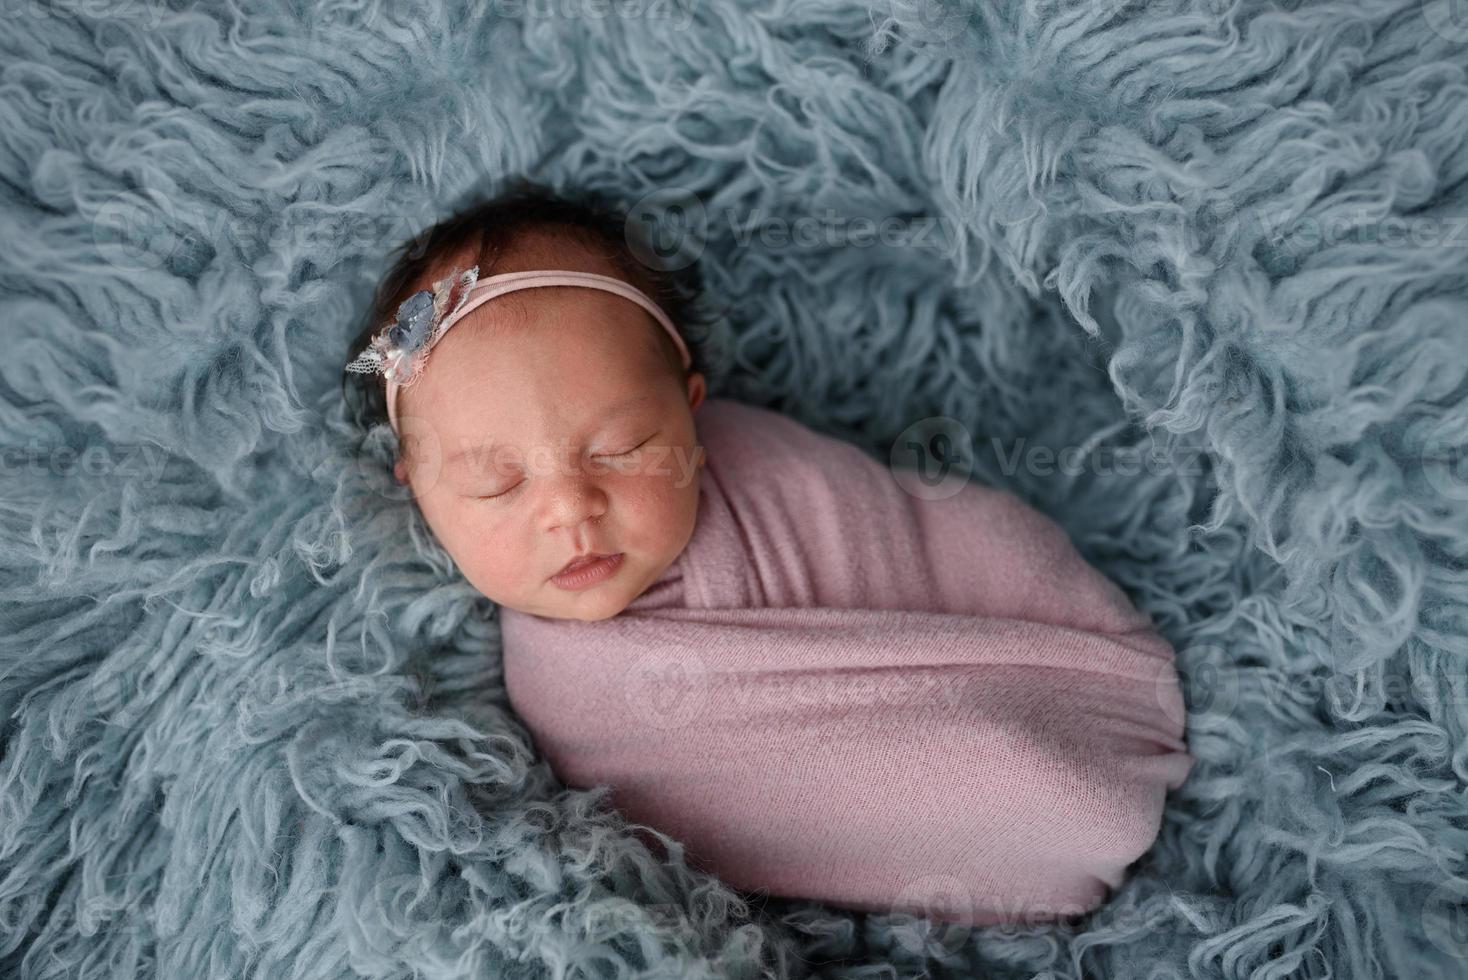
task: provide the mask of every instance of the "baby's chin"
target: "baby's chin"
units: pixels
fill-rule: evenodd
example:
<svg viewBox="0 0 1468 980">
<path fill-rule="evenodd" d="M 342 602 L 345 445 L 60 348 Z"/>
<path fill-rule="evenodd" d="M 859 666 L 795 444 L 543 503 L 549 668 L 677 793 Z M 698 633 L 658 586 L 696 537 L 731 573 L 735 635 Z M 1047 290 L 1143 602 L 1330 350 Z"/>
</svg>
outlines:
<svg viewBox="0 0 1468 980">
<path fill-rule="evenodd" d="M 622 612 L 634 597 L 623 596 L 620 592 L 614 595 L 608 591 L 595 596 L 584 594 L 576 599 L 549 604 L 552 608 L 538 614 L 548 618 L 564 619 L 591 622 L 606 620 Z"/>
<path fill-rule="evenodd" d="M 636 588 L 638 568 L 622 567 L 610 578 L 579 591 L 564 590 L 549 581 L 545 583 L 540 593 L 522 606 L 512 602 L 500 604 L 517 610 L 546 618 L 575 620 L 593 622 L 608 619 L 623 611 L 643 589 Z"/>
</svg>

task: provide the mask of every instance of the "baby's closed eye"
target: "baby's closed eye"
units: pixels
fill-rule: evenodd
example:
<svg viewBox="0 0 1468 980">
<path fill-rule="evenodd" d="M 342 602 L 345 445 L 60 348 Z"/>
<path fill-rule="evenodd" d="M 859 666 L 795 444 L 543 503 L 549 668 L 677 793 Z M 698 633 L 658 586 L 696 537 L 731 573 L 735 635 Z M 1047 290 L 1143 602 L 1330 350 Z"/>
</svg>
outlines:
<svg viewBox="0 0 1468 980">
<path fill-rule="evenodd" d="M 616 471 L 629 471 L 635 467 L 642 449 L 658 434 L 655 432 L 639 440 L 628 440 L 621 443 L 614 443 L 612 448 L 590 454 L 590 458 L 596 460 L 616 460 L 609 465 Z M 505 499 L 518 490 L 526 483 L 526 477 L 522 472 L 515 481 L 482 488 L 468 494 L 472 499 L 485 501 Z"/>
<path fill-rule="evenodd" d="M 599 458 L 620 457 L 627 456 L 639 449 L 653 438 L 649 436 L 626 449 L 621 449 L 605 450 L 599 453 L 593 454 L 593 458 Z"/>
<path fill-rule="evenodd" d="M 475 495 L 473 499 L 482 500 L 494 500 L 506 497 L 518 490 L 524 481 L 522 480 L 505 490 L 485 494 Z"/>
</svg>

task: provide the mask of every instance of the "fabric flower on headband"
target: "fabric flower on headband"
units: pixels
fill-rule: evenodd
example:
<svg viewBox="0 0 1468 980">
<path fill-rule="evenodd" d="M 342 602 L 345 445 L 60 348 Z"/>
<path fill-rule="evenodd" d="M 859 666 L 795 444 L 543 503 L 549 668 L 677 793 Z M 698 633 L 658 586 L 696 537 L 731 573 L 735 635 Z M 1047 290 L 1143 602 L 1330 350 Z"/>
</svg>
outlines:
<svg viewBox="0 0 1468 980">
<path fill-rule="evenodd" d="M 478 277 L 478 266 L 461 273 L 454 273 L 436 282 L 432 288 L 415 292 L 401 303 L 392 322 L 384 325 L 364 351 L 345 368 L 349 373 L 380 374 L 400 386 L 408 386 L 420 376 L 430 350 L 442 331 L 443 324 L 462 307 Z"/>
</svg>

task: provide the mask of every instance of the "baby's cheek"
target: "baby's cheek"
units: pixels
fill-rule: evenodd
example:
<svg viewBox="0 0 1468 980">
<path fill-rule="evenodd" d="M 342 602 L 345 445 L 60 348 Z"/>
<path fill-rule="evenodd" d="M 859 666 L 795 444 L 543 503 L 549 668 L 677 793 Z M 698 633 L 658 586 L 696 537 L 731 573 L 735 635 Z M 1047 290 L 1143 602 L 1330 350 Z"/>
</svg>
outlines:
<svg viewBox="0 0 1468 980">
<path fill-rule="evenodd" d="M 648 557 L 655 557 L 668 548 L 671 541 L 677 537 L 683 509 L 682 494 L 671 477 L 645 471 L 620 478 L 617 484 L 619 518 L 616 529 L 621 536 L 617 542 L 623 548 L 642 552 Z"/>
<path fill-rule="evenodd" d="M 531 564 L 520 545 L 510 540 L 482 508 L 490 505 L 474 501 L 464 506 L 440 506 L 424 513 L 436 536 L 454 560 L 460 571 L 479 592 L 496 601 L 511 601 L 517 592 L 524 589 Z"/>
</svg>

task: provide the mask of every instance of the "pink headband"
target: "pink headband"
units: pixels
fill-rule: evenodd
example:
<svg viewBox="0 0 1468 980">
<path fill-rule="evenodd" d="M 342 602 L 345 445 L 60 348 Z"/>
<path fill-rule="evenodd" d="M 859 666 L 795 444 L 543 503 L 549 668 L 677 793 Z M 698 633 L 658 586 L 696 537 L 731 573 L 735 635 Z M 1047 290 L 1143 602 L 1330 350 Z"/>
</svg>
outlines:
<svg viewBox="0 0 1468 980">
<path fill-rule="evenodd" d="M 368 347 L 345 369 L 353 373 L 376 373 L 384 375 L 388 417 L 394 433 L 398 434 L 396 399 L 399 390 L 414 383 L 421 376 L 429 352 L 456 322 L 487 301 L 517 290 L 548 286 L 578 286 L 610 292 L 635 302 L 651 315 L 674 341 L 686 371 L 692 364 L 689 350 L 667 314 L 642 291 L 620 279 L 592 273 L 563 270 L 538 270 L 501 274 L 478 280 L 478 267 L 450 275 L 436 282 L 431 290 L 420 290 L 402 302 L 392 323 L 384 325 Z"/>
</svg>

